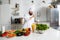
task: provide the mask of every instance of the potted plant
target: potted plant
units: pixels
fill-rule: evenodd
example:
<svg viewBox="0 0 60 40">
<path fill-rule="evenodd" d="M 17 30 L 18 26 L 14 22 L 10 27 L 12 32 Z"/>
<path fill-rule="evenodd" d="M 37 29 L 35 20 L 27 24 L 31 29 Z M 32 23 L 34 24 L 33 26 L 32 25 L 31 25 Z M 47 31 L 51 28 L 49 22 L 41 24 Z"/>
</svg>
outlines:
<svg viewBox="0 0 60 40">
<path fill-rule="evenodd" d="M 37 31 L 42 34 L 45 30 L 49 29 L 50 28 L 46 25 L 48 24 L 36 24 L 37 27 L 36 28 Z"/>
</svg>

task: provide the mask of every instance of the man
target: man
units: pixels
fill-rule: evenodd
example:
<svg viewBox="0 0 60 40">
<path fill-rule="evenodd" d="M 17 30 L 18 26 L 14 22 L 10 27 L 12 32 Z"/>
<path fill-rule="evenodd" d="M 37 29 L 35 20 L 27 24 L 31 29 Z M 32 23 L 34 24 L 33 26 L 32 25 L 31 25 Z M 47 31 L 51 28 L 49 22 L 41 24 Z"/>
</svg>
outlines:
<svg viewBox="0 0 60 40">
<path fill-rule="evenodd" d="M 23 28 L 31 28 L 32 31 L 32 25 L 34 22 L 34 15 L 32 11 L 28 11 L 30 12 L 27 14 L 26 13 L 24 17 L 25 21 L 25 25 L 24 23 Z"/>
</svg>

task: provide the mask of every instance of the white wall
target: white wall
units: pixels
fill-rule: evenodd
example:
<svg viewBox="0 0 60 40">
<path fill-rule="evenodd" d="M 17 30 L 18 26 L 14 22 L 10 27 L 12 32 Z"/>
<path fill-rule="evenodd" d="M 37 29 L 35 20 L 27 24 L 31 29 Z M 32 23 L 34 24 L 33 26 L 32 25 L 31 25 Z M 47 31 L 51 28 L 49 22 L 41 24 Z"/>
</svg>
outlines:
<svg viewBox="0 0 60 40">
<path fill-rule="evenodd" d="M 0 6 L 0 25 L 1 23 L 1 4 Z M 1 28 L 1 24 L 0 27 Z M 0 30 L 1 30 L 2 29 L 0 29 Z"/>
<path fill-rule="evenodd" d="M 39 11 L 37 12 L 40 13 L 39 19 L 41 20 L 39 21 L 47 21 L 46 16 L 46 7 L 40 7 Z"/>
<path fill-rule="evenodd" d="M 46 14 L 48 13 L 46 11 L 48 6 L 51 4 L 48 4 L 52 1 L 50 0 L 45 0 L 46 3 L 41 2 L 44 0 L 37 0 L 39 1 L 35 0 L 35 7 L 36 5 L 35 9 L 35 13 L 38 12 L 41 14 L 40 17 L 40 21 L 47 21 L 46 15 L 47 16 Z"/>
<path fill-rule="evenodd" d="M 0 5 L 0 16 L 1 16 L 1 5 Z M 1 25 L 1 22 L 0 22 Z M 1 17 L 0 17 L 1 18 Z M 1 20 L 0 20 L 1 21 Z"/>
</svg>

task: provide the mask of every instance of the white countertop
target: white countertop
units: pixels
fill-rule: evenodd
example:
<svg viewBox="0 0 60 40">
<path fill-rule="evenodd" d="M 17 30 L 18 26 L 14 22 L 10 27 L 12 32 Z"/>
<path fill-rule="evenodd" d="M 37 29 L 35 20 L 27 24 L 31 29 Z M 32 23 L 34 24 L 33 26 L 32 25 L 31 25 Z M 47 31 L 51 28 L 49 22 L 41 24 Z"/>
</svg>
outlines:
<svg viewBox="0 0 60 40">
<path fill-rule="evenodd" d="M 0 40 L 60 40 L 60 31 L 59 31 L 55 29 L 49 28 L 51 29 L 46 30 L 43 34 L 32 33 L 28 36 L 23 36 L 10 38 L 0 37 Z"/>
</svg>

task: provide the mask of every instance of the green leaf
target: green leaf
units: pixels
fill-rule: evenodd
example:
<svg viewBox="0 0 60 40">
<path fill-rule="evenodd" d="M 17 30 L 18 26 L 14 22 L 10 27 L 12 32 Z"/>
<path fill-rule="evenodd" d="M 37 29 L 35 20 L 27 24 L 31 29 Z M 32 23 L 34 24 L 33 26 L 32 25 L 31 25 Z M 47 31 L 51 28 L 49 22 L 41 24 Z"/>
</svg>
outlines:
<svg viewBox="0 0 60 40">
<path fill-rule="evenodd" d="M 48 28 L 47 24 L 36 24 L 37 27 L 35 28 L 38 30 L 47 30 L 49 27 Z"/>
</svg>

